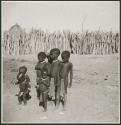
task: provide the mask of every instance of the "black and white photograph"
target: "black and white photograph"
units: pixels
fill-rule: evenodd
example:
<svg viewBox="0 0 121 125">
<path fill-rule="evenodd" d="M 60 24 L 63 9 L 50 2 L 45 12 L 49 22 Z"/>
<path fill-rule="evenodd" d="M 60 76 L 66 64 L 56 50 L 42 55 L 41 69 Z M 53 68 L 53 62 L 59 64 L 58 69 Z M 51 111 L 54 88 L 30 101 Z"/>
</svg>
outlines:
<svg viewBox="0 0 121 125">
<path fill-rule="evenodd" d="M 52 124 L 53 123 L 115 123 L 120 123 L 120 1 L 2 1 L 1 4 L 1 123 L 35 123 L 39 124 L 46 123 Z"/>
</svg>

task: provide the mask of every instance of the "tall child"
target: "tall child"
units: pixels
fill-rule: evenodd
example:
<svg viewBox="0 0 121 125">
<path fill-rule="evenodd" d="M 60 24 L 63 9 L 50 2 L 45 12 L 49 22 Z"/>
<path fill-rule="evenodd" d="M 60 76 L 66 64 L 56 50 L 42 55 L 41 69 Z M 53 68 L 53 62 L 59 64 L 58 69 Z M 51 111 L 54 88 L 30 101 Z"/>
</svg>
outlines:
<svg viewBox="0 0 121 125">
<path fill-rule="evenodd" d="M 69 87 L 69 89 L 72 85 L 73 71 L 73 65 L 69 60 L 70 56 L 70 52 L 68 51 L 63 51 L 61 55 L 62 61 L 62 66 L 60 74 L 61 80 L 61 90 L 60 94 L 62 105 L 63 103 L 63 107 L 65 110 L 67 98 L 67 87 Z M 69 84 L 68 81 L 68 75 L 70 78 Z"/>
<path fill-rule="evenodd" d="M 60 75 L 59 74 L 61 69 L 62 63 L 59 59 L 58 61 L 58 57 L 60 54 L 60 50 L 57 48 L 53 48 L 55 49 L 51 49 L 50 54 L 50 56 L 53 61 L 51 65 L 50 76 L 51 77 L 50 84 L 50 92 L 49 96 L 50 96 L 54 97 L 55 101 L 56 108 L 60 107 L 59 106 L 60 98 L 60 84 L 61 86 L 60 81 Z"/>
</svg>

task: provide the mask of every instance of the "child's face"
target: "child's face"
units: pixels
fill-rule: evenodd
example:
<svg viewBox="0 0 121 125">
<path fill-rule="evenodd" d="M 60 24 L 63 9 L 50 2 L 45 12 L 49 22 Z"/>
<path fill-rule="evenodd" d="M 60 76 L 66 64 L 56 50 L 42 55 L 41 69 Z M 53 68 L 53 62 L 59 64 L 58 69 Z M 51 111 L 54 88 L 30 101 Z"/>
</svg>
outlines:
<svg viewBox="0 0 121 125">
<path fill-rule="evenodd" d="M 24 68 L 20 68 L 19 72 L 23 74 L 27 73 L 26 72 Z"/>
<path fill-rule="evenodd" d="M 47 72 L 45 70 L 42 74 L 43 79 L 44 78 L 47 78 Z"/>
<path fill-rule="evenodd" d="M 50 54 L 50 58 L 53 60 L 57 58 L 58 56 L 59 55 L 55 52 L 51 52 Z"/>
<path fill-rule="evenodd" d="M 40 56 L 38 58 L 39 62 L 42 62 L 46 59 L 44 57 Z"/>
<path fill-rule="evenodd" d="M 69 60 L 69 58 L 65 53 L 62 57 L 62 61 L 64 62 L 68 62 Z"/>
</svg>

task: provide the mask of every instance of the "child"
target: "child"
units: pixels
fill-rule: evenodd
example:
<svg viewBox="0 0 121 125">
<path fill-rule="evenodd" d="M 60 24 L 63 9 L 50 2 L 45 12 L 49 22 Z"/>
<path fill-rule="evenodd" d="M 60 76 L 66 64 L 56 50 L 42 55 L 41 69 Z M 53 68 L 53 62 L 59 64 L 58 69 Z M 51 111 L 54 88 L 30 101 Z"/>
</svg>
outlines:
<svg viewBox="0 0 121 125">
<path fill-rule="evenodd" d="M 57 109 L 59 107 L 60 93 L 60 78 L 59 73 L 61 68 L 62 62 L 58 60 L 58 56 L 60 55 L 60 50 L 57 48 L 55 48 L 50 51 L 50 56 L 53 61 L 51 65 L 50 76 L 51 78 L 50 83 L 50 87 L 49 96 L 53 98 L 54 100 L 55 98 L 55 104 Z"/>
<path fill-rule="evenodd" d="M 49 53 L 47 56 L 48 62 L 47 62 L 45 67 L 47 68 L 48 72 L 48 76 L 50 76 L 51 69 L 51 65 L 53 60 L 51 58 Z"/>
<path fill-rule="evenodd" d="M 39 80 L 38 82 L 38 86 L 39 90 L 38 88 L 40 95 L 41 98 L 42 96 L 42 100 L 40 97 L 39 100 L 40 100 L 39 105 L 42 105 L 44 109 L 44 111 L 47 111 L 47 103 L 49 88 L 50 84 L 48 74 L 47 69 L 43 68 L 45 69 L 42 69 L 42 73 L 41 71 L 42 76 Z"/>
<path fill-rule="evenodd" d="M 67 97 L 67 87 L 69 87 L 69 89 L 72 85 L 73 71 L 73 65 L 70 61 L 69 63 L 70 53 L 69 51 L 63 51 L 61 55 L 63 65 L 62 66 L 61 73 L 60 71 L 61 83 L 61 90 L 60 94 L 62 105 L 63 103 L 63 108 L 65 109 Z M 70 82 L 68 85 L 68 76 L 70 72 Z"/>
<path fill-rule="evenodd" d="M 19 73 L 17 74 L 17 78 L 18 82 L 14 84 L 17 84 L 15 85 L 19 84 L 20 92 L 19 90 L 18 98 L 19 104 L 22 104 L 22 100 L 26 106 L 27 103 L 27 100 L 31 98 L 31 96 L 29 94 L 30 90 L 28 89 L 31 87 L 29 83 L 30 82 L 30 78 L 29 77 L 26 73 L 27 73 L 27 67 L 25 66 L 21 66 L 19 69 Z"/>
<path fill-rule="evenodd" d="M 51 79 L 50 75 L 51 69 L 52 60 L 53 61 L 50 56 L 50 52 L 48 55 L 47 53 L 47 57 L 48 61 L 46 65 L 46 67 L 48 71 L 49 83 Z M 48 101 L 52 101 L 52 96 L 51 98 L 48 94 Z"/>
<path fill-rule="evenodd" d="M 48 63 L 52 64 L 53 61 L 50 55 L 50 53 L 47 54 Z"/>
<path fill-rule="evenodd" d="M 38 55 L 38 62 L 36 66 L 35 67 L 37 78 L 36 79 L 37 85 L 39 80 L 42 76 L 41 75 L 41 72 L 44 66 L 45 68 L 46 64 L 46 60 L 45 62 L 46 54 L 43 52 L 39 52 Z M 37 97 L 39 98 L 40 97 L 39 93 L 40 95 L 38 88 L 36 86 Z"/>
</svg>

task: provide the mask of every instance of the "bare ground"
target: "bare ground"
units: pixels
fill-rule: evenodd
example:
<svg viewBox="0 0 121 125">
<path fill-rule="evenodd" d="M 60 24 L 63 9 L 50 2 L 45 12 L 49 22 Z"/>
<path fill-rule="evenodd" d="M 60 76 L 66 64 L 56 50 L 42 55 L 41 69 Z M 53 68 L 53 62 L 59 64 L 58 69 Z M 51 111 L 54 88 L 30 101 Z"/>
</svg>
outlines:
<svg viewBox="0 0 121 125">
<path fill-rule="evenodd" d="M 34 69 L 37 60 L 35 55 L 27 56 L 14 57 L 10 56 L 3 56 L 3 79 L 2 86 L 3 84 L 2 99 L 2 104 L 3 113 L 2 114 L 3 122 L 15 122 L 44 123 L 82 123 L 119 123 L 120 119 L 119 118 L 120 109 L 119 105 L 120 91 L 120 70 L 119 72 L 120 67 L 119 60 L 120 62 L 119 53 L 114 55 L 97 56 L 93 55 L 72 55 L 70 60 L 74 66 L 74 73 L 73 84 L 72 88 L 68 89 L 67 111 L 62 112 L 62 106 L 60 105 L 59 109 L 55 110 L 54 104 L 48 101 L 48 111 L 43 113 L 43 109 L 39 105 L 38 99 L 36 97 L 36 92 L 34 87 L 35 83 L 36 75 Z M 17 73 L 17 70 L 20 65 L 26 65 L 28 68 L 28 73 L 30 77 L 31 81 L 31 91 L 32 99 L 28 101 L 27 106 L 22 105 L 18 105 L 17 97 L 15 95 L 18 91 L 18 86 L 13 84 Z"/>
</svg>

